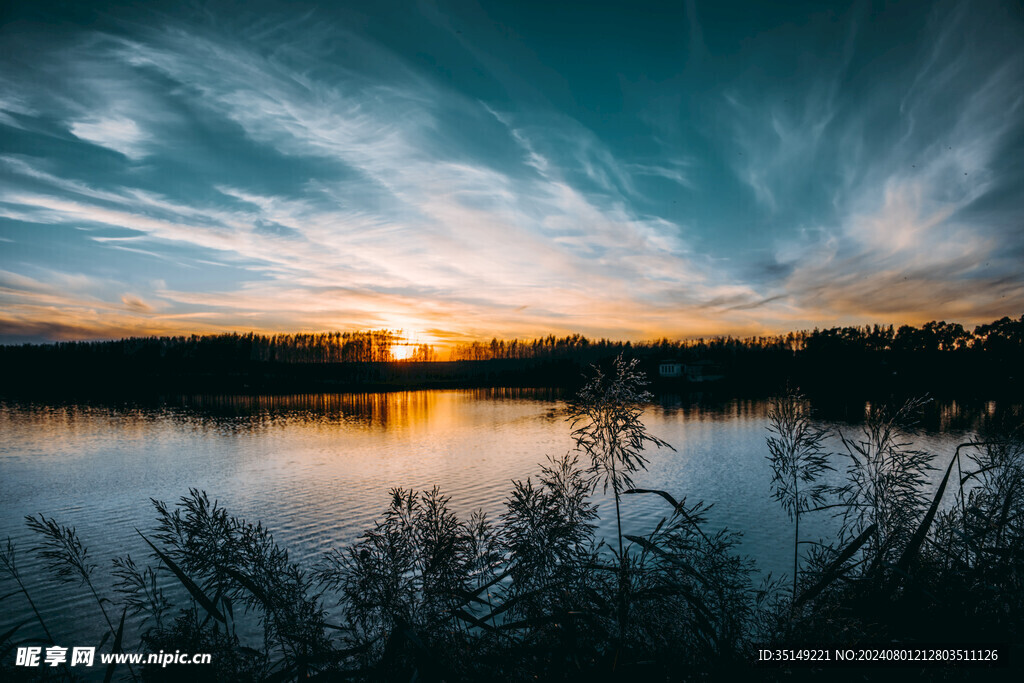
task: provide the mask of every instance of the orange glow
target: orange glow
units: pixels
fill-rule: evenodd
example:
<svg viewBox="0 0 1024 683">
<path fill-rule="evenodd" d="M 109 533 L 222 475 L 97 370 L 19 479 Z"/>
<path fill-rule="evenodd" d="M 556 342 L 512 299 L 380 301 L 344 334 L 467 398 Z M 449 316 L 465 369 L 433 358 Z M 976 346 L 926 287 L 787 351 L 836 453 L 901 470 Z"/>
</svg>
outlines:
<svg viewBox="0 0 1024 683">
<path fill-rule="evenodd" d="M 391 346 L 390 351 L 391 355 L 394 360 L 405 360 L 411 357 L 415 350 L 415 345 L 408 343 L 401 343 L 399 344 L 395 344 Z"/>
<path fill-rule="evenodd" d="M 438 360 L 434 354 L 443 348 L 447 350 L 449 344 L 433 335 L 405 326 L 395 326 L 399 329 L 389 350 L 392 360 L 397 361 L 414 360 L 418 361 L 427 360 Z M 423 351 L 424 347 L 429 347 L 433 352 L 425 355 Z"/>
</svg>

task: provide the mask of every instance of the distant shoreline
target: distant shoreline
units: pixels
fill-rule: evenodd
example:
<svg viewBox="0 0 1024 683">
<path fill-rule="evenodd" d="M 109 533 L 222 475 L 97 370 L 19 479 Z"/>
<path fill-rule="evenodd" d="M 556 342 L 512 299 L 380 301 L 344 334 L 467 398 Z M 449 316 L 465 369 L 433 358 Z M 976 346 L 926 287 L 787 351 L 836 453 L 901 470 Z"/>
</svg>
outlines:
<svg viewBox="0 0 1024 683">
<path fill-rule="evenodd" d="M 0 346 L 0 396 L 134 396 L 173 393 L 271 394 L 500 387 L 554 387 L 575 391 L 594 366 L 609 368 L 617 356 L 636 358 L 655 391 L 711 392 L 725 396 L 770 396 L 794 386 L 811 395 L 853 398 L 922 395 L 961 397 L 1024 397 L 1024 318 L 1017 320 L 1006 317 L 968 331 L 959 324 L 933 321 L 921 327 L 870 326 L 834 328 L 763 337 L 637 342 L 586 339 L 582 335 L 474 342 L 454 351 L 455 360 L 439 361 L 432 347 L 421 345 L 408 360 L 395 360 L 393 350 L 402 337 L 389 330 L 262 335 L 258 333 L 129 338 L 117 341 L 67 342 Z"/>
<path fill-rule="evenodd" d="M 520 359 L 434 362 L 290 363 L 260 361 L 213 362 L 107 357 L 84 363 L 74 358 L 31 359 L 11 352 L 0 354 L 0 396 L 61 398 L 132 397 L 169 393 L 277 394 L 302 393 L 362 393 L 409 390 L 508 387 L 558 388 L 572 391 L 579 387 L 583 374 L 592 364 L 605 365 L 612 359 Z M 952 397 L 1021 397 L 1024 366 L 1019 353 L 1014 357 L 981 353 L 946 353 L 940 352 L 813 355 L 806 353 L 764 353 L 716 360 L 719 374 L 711 381 L 688 381 L 686 377 L 660 377 L 660 358 L 641 358 L 641 365 L 656 393 L 705 392 L 723 396 L 769 396 L 792 384 L 813 395 L 876 396 L 923 394 Z"/>
</svg>

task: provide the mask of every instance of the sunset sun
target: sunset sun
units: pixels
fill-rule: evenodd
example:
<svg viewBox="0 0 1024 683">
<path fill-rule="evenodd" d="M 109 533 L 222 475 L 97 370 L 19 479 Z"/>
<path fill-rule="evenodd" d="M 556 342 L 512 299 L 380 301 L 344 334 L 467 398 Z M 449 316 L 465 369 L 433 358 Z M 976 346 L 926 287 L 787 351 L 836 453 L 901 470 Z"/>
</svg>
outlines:
<svg viewBox="0 0 1024 683">
<path fill-rule="evenodd" d="M 408 342 L 404 342 L 391 345 L 391 355 L 393 359 L 398 361 L 407 360 L 412 356 L 415 350 L 416 346 Z"/>
</svg>

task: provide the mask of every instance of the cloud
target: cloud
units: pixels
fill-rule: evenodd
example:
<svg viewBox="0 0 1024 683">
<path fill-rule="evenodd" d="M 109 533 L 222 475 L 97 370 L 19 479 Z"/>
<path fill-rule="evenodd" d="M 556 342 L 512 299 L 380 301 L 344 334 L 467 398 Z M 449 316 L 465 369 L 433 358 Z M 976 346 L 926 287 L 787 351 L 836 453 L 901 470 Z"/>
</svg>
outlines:
<svg viewBox="0 0 1024 683">
<path fill-rule="evenodd" d="M 133 160 L 139 160 L 145 156 L 145 136 L 135 121 L 120 116 L 115 118 L 95 118 L 71 123 L 70 132 L 78 138 L 120 153 Z"/>
<path fill-rule="evenodd" d="M 662 177 L 672 181 L 684 187 L 691 189 L 696 189 L 695 185 L 684 170 L 688 165 L 684 162 L 676 162 L 664 165 L 654 164 L 650 164 L 632 163 L 625 166 L 625 170 L 634 175 L 644 175 Z"/>
<path fill-rule="evenodd" d="M 136 313 L 150 313 L 155 310 L 153 307 L 142 299 L 132 295 L 126 294 L 121 297 L 121 300 L 127 310 Z"/>
</svg>

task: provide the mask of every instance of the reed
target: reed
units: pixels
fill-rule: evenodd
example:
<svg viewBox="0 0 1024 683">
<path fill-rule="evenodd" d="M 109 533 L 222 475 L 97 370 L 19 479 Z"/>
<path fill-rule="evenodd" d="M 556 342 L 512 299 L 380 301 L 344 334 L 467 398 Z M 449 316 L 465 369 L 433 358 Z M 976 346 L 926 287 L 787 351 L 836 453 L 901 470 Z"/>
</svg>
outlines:
<svg viewBox="0 0 1024 683">
<path fill-rule="evenodd" d="M 633 565 L 627 556 L 628 548 L 624 547 L 621 517 L 621 495 L 625 490 L 633 488 L 632 474 L 646 468 L 648 461 L 644 453 L 646 446 L 672 448 L 668 443 L 649 434 L 641 419 L 645 404 L 649 403 L 651 396 L 645 389 L 648 380 L 639 369 L 637 359 L 627 361 L 621 353 L 614 361 L 611 375 L 606 375 L 598 365 L 593 367 L 594 375 L 579 391 L 570 407 L 570 418 L 577 449 L 587 455 L 591 462 L 590 471 L 606 492 L 612 487 L 617 528 L 617 614 L 619 639 L 623 641 L 629 626 L 629 593 L 632 580 L 630 570 Z"/>
<path fill-rule="evenodd" d="M 794 607 L 797 597 L 801 514 L 824 504 L 827 486 L 817 482 L 822 474 L 833 469 L 829 463 L 824 443 L 829 431 L 813 423 L 807 402 L 798 392 L 788 389 L 784 395 L 772 400 L 768 417 L 769 421 L 767 443 L 773 475 L 770 486 L 773 495 L 794 522 L 792 596 Z"/>
<path fill-rule="evenodd" d="M 47 568 L 62 582 L 79 582 L 89 590 L 109 629 L 109 636 L 113 636 L 115 645 L 119 645 L 121 638 L 119 631 L 115 629 L 105 606 L 106 598 L 101 597 L 92 578 L 97 566 L 90 561 L 87 549 L 80 540 L 74 527 L 61 525 L 39 513 L 38 517 L 26 516 L 25 520 L 29 529 L 36 534 L 37 544 L 31 550 L 43 559 Z M 138 680 L 133 667 L 128 664 L 132 678 Z"/>
<path fill-rule="evenodd" d="M 909 399 L 895 410 L 887 405 L 869 404 L 863 426 L 854 434 L 839 433 L 846 461 L 846 483 L 831 490 L 837 498 L 842 524 L 841 539 L 851 539 L 874 524 L 875 531 L 865 544 L 865 550 L 873 558 L 867 569 L 884 564 L 894 564 L 908 543 L 928 505 L 927 482 L 935 454 L 912 447 L 918 416 L 928 399 Z"/>
</svg>

